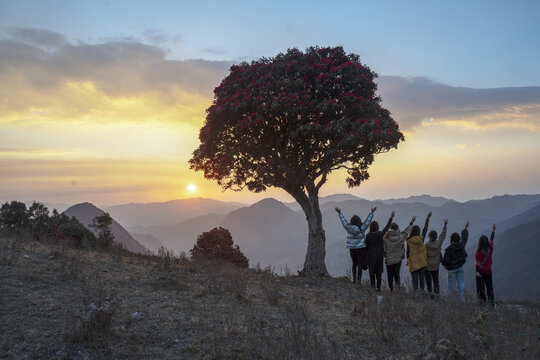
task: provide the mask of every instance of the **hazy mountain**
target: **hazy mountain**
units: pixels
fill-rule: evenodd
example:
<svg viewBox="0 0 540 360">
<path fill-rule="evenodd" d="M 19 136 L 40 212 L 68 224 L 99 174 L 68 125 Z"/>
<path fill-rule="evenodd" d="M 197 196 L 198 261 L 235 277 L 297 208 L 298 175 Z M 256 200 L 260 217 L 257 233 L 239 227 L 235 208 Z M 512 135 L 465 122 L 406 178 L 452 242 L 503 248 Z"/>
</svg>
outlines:
<svg viewBox="0 0 540 360">
<path fill-rule="evenodd" d="M 319 198 L 319 204 L 321 205 L 330 202 L 338 202 L 350 200 L 361 200 L 362 198 L 355 196 L 351 194 L 335 194 L 331 195 L 322 197 Z M 296 211 L 301 210 L 301 209 L 300 205 L 296 202 L 292 202 L 290 203 L 285 203 L 285 205 L 292 209 Z"/>
<path fill-rule="evenodd" d="M 89 229 L 95 232 L 93 227 L 89 227 L 95 217 L 101 215 L 105 212 L 98 208 L 93 204 L 87 202 L 83 203 L 77 204 L 70 207 L 64 211 L 65 214 L 71 217 L 73 216 L 79 220 L 79 222 Z M 114 218 L 110 228 L 114 236 L 115 241 L 123 245 L 125 249 L 138 253 L 144 253 L 146 249 L 125 230 Z"/>
<path fill-rule="evenodd" d="M 449 245 L 449 237 L 452 232 L 460 232 L 466 221 L 470 221 L 470 239 L 467 246 L 469 256 L 465 267 L 467 289 L 471 292 L 475 293 L 474 271 L 474 256 L 479 236 L 483 233 L 488 235 L 492 224 L 497 223 L 499 227 L 497 234 L 501 246 L 507 240 L 500 238 L 506 222 L 513 226 L 527 220 L 535 218 L 535 211 L 540 211 L 540 195 L 521 195 L 511 196 L 505 195 L 483 200 L 475 200 L 462 203 L 449 202 L 437 207 L 419 202 L 398 202 L 393 204 L 356 198 L 342 200 L 338 197 L 331 198 L 321 204 L 321 209 L 326 237 L 326 263 L 330 274 L 338 276 L 347 274 L 351 265 L 349 252 L 345 247 L 345 232 L 335 211 L 335 207 L 339 207 L 348 219 L 356 213 L 363 221 L 374 205 L 378 208 L 373 219 L 379 222 L 380 228 L 384 227 L 392 210 L 396 211 L 395 221 L 402 229 L 408 224 L 412 216 L 417 216 L 416 224 L 423 226 L 427 212 L 433 211 L 429 229 L 441 232 L 444 218 L 449 218 L 448 234 L 442 250 Z M 222 217 L 215 215 L 196 217 L 174 225 L 143 227 L 131 227 L 131 231 L 150 234 L 159 239 L 168 247 L 177 252 L 191 249 L 198 235 L 217 226 L 222 226 L 229 229 L 235 242 L 248 257 L 252 266 L 259 263 L 263 266 L 272 265 L 277 272 L 286 266 L 294 271 L 302 269 L 307 247 L 307 223 L 303 211 L 295 211 L 285 204 L 274 199 L 266 199 L 247 207 L 237 209 Z M 446 272 L 441 266 L 441 290 L 446 291 Z M 509 264 L 514 260 L 499 259 L 499 248 L 495 252 L 496 261 Z M 411 279 L 404 262 L 401 270 L 405 279 Z M 501 296 L 509 292 L 502 283 L 500 290 Z M 532 269 L 537 265 L 533 262 L 522 265 Z M 364 280 L 369 277 L 365 273 Z"/>
<path fill-rule="evenodd" d="M 524 223 L 497 234 L 494 242 L 493 265 L 493 275 L 495 298 L 509 299 L 532 300 L 538 301 L 540 298 L 540 268 L 537 264 L 540 258 L 540 216 L 535 220 Z"/>
<path fill-rule="evenodd" d="M 166 247 L 165 246 L 160 240 L 149 234 L 141 234 L 130 232 L 130 235 L 142 245 L 147 249 L 155 253 L 162 247 Z"/>
<path fill-rule="evenodd" d="M 434 207 L 438 207 L 443 205 L 447 203 L 456 203 L 456 200 L 449 199 L 442 197 L 434 197 L 429 195 L 420 195 L 412 196 L 405 198 L 390 199 L 382 200 L 376 200 L 386 204 L 409 203 L 422 203 Z"/>
<path fill-rule="evenodd" d="M 198 216 L 175 224 L 169 225 L 139 226 L 130 227 L 129 230 L 132 233 L 149 234 L 153 236 L 163 243 L 165 247 L 178 253 L 183 251 L 187 252 L 192 248 L 196 241 L 198 235 L 215 227 L 220 226 L 225 216 L 224 214 L 210 214 L 202 216 Z"/>
<path fill-rule="evenodd" d="M 498 224 L 497 225 L 497 232 L 505 231 L 511 228 L 519 225 L 524 224 L 540 219 L 540 204 L 526 211 L 508 219 Z"/>
<path fill-rule="evenodd" d="M 112 216 L 127 227 L 171 224 L 175 224 L 193 217 L 215 213 L 226 214 L 235 209 L 245 206 L 245 204 L 234 202 L 225 202 L 211 199 L 199 198 L 192 198 L 190 199 L 172 200 L 167 202 L 141 203 L 134 203 L 114 206 L 105 208 Z"/>
<path fill-rule="evenodd" d="M 304 260 L 307 247 L 307 224 L 304 215 L 289 208 L 283 203 L 269 197 L 250 206 L 233 211 L 224 218 L 222 225 L 230 231 L 234 241 L 249 259 L 251 267 L 259 262 L 262 266 L 272 265 L 277 271 L 286 266 L 295 269 L 299 269 Z"/>
</svg>

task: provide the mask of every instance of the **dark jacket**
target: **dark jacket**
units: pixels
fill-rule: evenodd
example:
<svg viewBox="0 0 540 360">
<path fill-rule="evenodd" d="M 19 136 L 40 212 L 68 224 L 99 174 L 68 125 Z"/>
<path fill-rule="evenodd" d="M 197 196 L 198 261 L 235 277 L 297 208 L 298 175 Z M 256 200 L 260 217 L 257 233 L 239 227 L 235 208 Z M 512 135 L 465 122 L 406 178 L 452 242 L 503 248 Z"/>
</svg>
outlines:
<svg viewBox="0 0 540 360">
<path fill-rule="evenodd" d="M 388 222 L 384 228 L 380 231 L 369 232 L 366 236 L 366 242 L 367 248 L 368 264 L 370 273 L 383 273 L 384 251 L 384 241 L 383 237 L 388 230 L 392 222 L 392 217 L 388 221 Z"/>
<path fill-rule="evenodd" d="M 464 265 L 466 261 L 467 255 L 465 248 L 468 238 L 468 229 L 463 229 L 461 233 L 461 241 L 451 243 L 445 250 L 444 256 L 442 262 L 442 263 L 446 270 L 454 270 L 458 269 Z"/>
</svg>

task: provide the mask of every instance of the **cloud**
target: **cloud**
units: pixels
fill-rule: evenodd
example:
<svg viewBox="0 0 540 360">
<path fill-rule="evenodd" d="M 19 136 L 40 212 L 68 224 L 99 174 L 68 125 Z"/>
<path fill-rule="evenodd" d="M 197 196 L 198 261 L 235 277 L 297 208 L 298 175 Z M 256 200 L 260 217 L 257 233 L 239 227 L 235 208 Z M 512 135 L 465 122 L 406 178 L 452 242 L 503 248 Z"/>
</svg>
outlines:
<svg viewBox="0 0 540 360">
<path fill-rule="evenodd" d="M 66 121 L 103 122 L 134 121 L 178 121 L 195 126 L 199 126 L 212 99 L 212 91 L 228 73 L 231 62 L 199 59 L 183 60 L 170 59 L 163 45 L 173 40 L 169 36 L 157 30 L 146 30 L 142 36 L 154 46 L 133 39 L 111 40 L 94 43 L 70 42 L 61 34 L 46 30 L 27 28 L 9 28 L 0 39 L 0 124 L 24 124 Z M 378 80 L 384 106 L 389 108 L 404 130 L 412 132 L 422 126 L 428 126 L 435 123 L 468 128 L 508 127 L 540 130 L 540 87 L 477 89 L 454 87 L 434 82 L 424 78 L 406 78 L 395 76 L 383 76 Z M 222 49 L 208 48 L 209 53 L 220 53 Z"/>
<path fill-rule="evenodd" d="M 108 112 L 118 119 L 134 116 L 140 118 L 139 114 L 155 118 L 148 113 L 163 111 L 180 119 L 185 111 L 204 117 L 204 110 L 211 102 L 213 89 L 228 72 L 231 63 L 223 61 L 209 61 L 201 59 L 185 60 L 167 59 L 167 53 L 163 48 L 131 40 L 110 41 L 96 44 L 66 42 L 62 35 L 44 30 L 18 28 L 9 30 L 0 41 L 0 122 L 21 121 L 32 118 L 63 120 L 89 118 L 99 119 Z M 121 114 L 130 108 L 134 110 L 124 115 Z"/>
<path fill-rule="evenodd" d="M 379 90 L 383 100 L 383 104 L 390 109 L 403 128 L 410 129 L 421 125 L 435 122 L 451 125 L 477 128 L 498 127 L 514 127 L 537 131 L 540 130 L 540 87 L 520 87 L 485 89 L 477 89 L 451 86 L 434 82 L 422 77 L 408 78 L 393 76 L 382 76 L 379 80 Z"/>
<path fill-rule="evenodd" d="M 12 28 L 8 28 L 7 32 L 10 36 L 10 37 L 16 41 L 20 41 L 27 44 L 39 47 L 50 48 L 58 48 L 66 43 L 66 38 L 62 35 L 58 33 L 51 31 L 42 29 L 28 28 L 18 28 L 14 27 Z"/>
</svg>

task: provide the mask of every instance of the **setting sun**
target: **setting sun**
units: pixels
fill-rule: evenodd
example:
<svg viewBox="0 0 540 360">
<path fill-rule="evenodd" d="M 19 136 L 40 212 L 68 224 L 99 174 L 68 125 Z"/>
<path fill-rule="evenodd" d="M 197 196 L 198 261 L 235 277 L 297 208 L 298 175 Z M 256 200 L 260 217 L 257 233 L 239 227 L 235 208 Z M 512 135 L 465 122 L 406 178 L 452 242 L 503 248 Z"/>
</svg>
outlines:
<svg viewBox="0 0 540 360">
<path fill-rule="evenodd" d="M 190 183 L 190 184 L 187 185 L 187 191 L 190 193 L 194 193 L 196 190 L 197 189 L 195 185 Z"/>
</svg>

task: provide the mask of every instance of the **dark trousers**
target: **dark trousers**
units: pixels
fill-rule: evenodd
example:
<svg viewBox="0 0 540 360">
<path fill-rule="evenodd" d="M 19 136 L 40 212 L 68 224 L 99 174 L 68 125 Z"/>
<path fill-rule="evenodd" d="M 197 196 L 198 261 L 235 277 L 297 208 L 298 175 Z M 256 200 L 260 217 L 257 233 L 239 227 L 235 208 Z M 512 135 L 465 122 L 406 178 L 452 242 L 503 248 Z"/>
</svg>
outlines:
<svg viewBox="0 0 540 360">
<path fill-rule="evenodd" d="M 387 270 L 388 284 L 389 287 L 392 292 L 393 290 L 393 284 L 395 280 L 396 287 L 399 289 L 400 287 L 400 273 L 401 261 L 397 263 L 390 265 L 386 265 Z"/>
<path fill-rule="evenodd" d="M 435 294 L 439 294 L 439 270 L 432 271 L 426 270 L 425 275 L 426 281 L 426 285 L 429 293 L 434 292 Z M 433 288 L 432 286 L 433 283 Z"/>
<path fill-rule="evenodd" d="M 362 268 L 363 264 L 365 261 L 365 256 L 367 252 L 367 248 L 363 248 L 359 249 L 350 249 L 350 254 L 352 261 L 352 270 L 353 282 L 361 282 L 362 274 Z"/>
<path fill-rule="evenodd" d="M 494 304 L 494 295 L 492 278 L 492 274 L 490 273 L 487 274 L 479 273 L 481 275 L 476 277 L 477 294 L 478 298 L 481 302 L 486 302 L 486 291 L 487 293 L 487 298 L 492 305 Z"/>
<path fill-rule="evenodd" d="M 370 272 L 370 283 L 373 288 L 377 287 L 377 290 L 380 290 L 381 286 L 381 280 L 382 274 L 377 272 Z"/>
<path fill-rule="evenodd" d="M 411 273 L 414 291 L 418 290 L 419 286 L 421 290 L 424 290 L 425 284 L 425 273 L 426 267 L 425 267 L 412 272 Z"/>
</svg>

